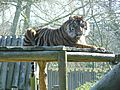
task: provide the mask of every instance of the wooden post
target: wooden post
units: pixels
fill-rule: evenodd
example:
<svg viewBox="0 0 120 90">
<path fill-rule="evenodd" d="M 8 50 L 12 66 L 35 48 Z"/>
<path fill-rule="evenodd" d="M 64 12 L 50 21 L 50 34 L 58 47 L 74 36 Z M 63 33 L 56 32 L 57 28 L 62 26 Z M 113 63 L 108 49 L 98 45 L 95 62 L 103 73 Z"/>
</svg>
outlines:
<svg viewBox="0 0 120 90">
<path fill-rule="evenodd" d="M 66 51 L 61 51 L 58 56 L 58 61 L 59 75 L 59 90 L 68 90 L 67 79 L 67 56 Z"/>
<path fill-rule="evenodd" d="M 45 72 L 46 62 L 44 61 L 40 61 L 38 62 L 39 68 L 39 78 L 40 90 L 47 90 L 46 85 L 46 76 Z"/>
</svg>

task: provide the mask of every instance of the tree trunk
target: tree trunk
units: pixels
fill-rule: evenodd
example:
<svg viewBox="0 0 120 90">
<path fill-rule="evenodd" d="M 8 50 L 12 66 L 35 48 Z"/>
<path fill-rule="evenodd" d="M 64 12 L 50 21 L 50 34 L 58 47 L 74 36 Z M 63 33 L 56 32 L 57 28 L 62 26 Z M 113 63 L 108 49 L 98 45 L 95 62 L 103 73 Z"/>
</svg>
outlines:
<svg viewBox="0 0 120 90">
<path fill-rule="evenodd" d="M 20 0 L 18 0 L 16 8 L 16 10 L 14 18 L 13 23 L 11 27 L 12 35 L 15 35 L 17 27 L 17 25 L 21 11 L 21 7 L 22 1 Z"/>
<path fill-rule="evenodd" d="M 26 6 L 25 14 L 24 21 L 24 25 L 23 30 L 24 30 L 29 27 L 30 16 L 30 12 L 31 8 L 32 0 L 28 0 Z"/>
<path fill-rule="evenodd" d="M 89 90 L 120 90 L 120 63 L 118 64 L 109 72 L 97 83 Z"/>
</svg>

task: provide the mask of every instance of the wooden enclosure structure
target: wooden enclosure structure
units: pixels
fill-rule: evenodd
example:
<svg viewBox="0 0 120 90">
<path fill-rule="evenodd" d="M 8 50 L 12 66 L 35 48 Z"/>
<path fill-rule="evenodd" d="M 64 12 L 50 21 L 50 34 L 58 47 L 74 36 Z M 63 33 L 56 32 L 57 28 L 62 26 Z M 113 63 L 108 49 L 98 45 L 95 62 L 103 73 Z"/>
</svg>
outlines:
<svg viewBox="0 0 120 90">
<path fill-rule="evenodd" d="M 68 90 L 67 85 L 67 62 L 113 62 L 117 60 L 118 60 L 118 56 L 110 52 L 95 50 L 84 48 L 67 47 L 63 46 L 42 46 L 38 47 L 34 46 L 24 47 L 22 45 L 18 46 L 13 45 L 13 46 L 6 45 L 7 43 L 5 42 L 6 44 L 1 45 L 0 50 L 0 62 L 33 62 L 33 61 L 38 63 L 40 69 L 39 73 L 40 72 L 39 78 L 40 82 L 40 90 L 47 90 L 45 82 L 45 73 L 44 69 L 45 69 L 46 62 L 58 62 L 59 74 L 59 90 Z M 12 39 L 8 40 L 9 42 Z M 0 42 L 3 42 L 3 40 L 1 39 L 2 41 Z M 5 39 L 6 40 L 7 42 L 7 39 Z M 18 43 L 20 42 L 15 42 Z M 17 40 L 19 40 L 18 38 Z"/>
</svg>

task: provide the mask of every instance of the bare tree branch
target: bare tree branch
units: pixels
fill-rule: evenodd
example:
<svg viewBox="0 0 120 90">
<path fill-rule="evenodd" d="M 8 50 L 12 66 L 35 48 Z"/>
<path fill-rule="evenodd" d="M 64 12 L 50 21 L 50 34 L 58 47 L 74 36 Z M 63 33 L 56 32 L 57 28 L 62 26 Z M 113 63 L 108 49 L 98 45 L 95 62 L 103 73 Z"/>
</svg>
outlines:
<svg viewBox="0 0 120 90">
<path fill-rule="evenodd" d="M 54 22 L 64 18 L 72 14 L 76 11 L 88 5 L 89 3 L 90 2 L 87 3 L 81 7 L 81 6 L 75 9 L 71 12 L 63 16 L 53 20 L 41 26 L 37 26 L 39 27 L 43 27 L 48 25 Z"/>
</svg>

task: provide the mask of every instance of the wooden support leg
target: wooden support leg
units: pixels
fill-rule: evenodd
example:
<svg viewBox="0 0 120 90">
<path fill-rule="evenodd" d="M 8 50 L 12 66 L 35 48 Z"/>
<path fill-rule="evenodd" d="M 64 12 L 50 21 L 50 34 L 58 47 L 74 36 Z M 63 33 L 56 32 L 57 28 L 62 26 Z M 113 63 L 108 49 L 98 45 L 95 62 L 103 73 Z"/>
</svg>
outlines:
<svg viewBox="0 0 120 90">
<path fill-rule="evenodd" d="M 68 90 L 67 79 L 67 56 L 66 51 L 61 51 L 59 54 L 58 58 L 58 62 L 59 74 L 59 90 Z"/>
<path fill-rule="evenodd" d="M 45 72 L 46 62 L 42 61 L 40 61 L 39 63 L 38 61 L 39 69 L 39 78 L 40 90 L 47 90 L 46 85 L 46 76 Z"/>
</svg>

